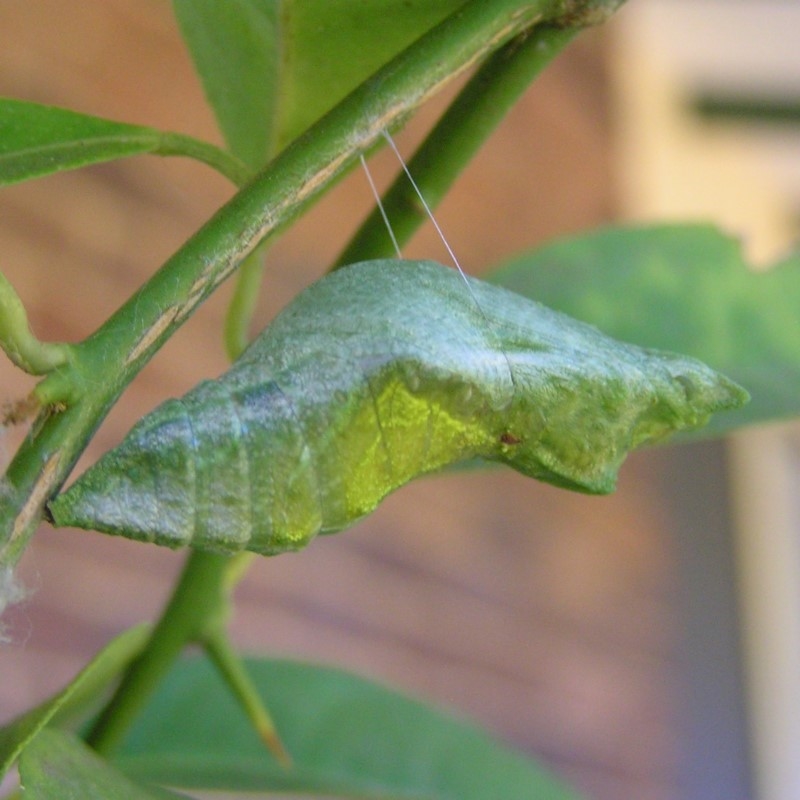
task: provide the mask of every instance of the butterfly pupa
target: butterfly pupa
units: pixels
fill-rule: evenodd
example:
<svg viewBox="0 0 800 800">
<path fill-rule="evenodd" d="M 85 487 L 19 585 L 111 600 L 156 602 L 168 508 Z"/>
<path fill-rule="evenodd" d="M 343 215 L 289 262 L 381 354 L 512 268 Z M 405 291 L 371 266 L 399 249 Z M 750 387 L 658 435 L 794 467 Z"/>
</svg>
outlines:
<svg viewBox="0 0 800 800">
<path fill-rule="evenodd" d="M 303 547 L 317 534 L 342 530 L 373 510 L 384 496 L 414 478 L 467 459 L 479 458 L 503 463 L 528 476 L 584 492 L 603 493 L 613 490 L 618 469 L 629 449 L 702 424 L 712 412 L 742 404 L 746 395 L 737 385 L 695 360 L 615 342 L 595 329 L 496 286 L 469 278 L 479 309 L 455 271 L 431 262 L 383 260 L 352 265 L 326 276 L 297 296 L 221 378 L 203 382 L 180 399 L 166 401 L 136 424 L 127 437 L 48 506 L 53 523 L 97 530 L 172 547 L 191 546 L 229 554 L 243 549 L 270 555 Z"/>
</svg>

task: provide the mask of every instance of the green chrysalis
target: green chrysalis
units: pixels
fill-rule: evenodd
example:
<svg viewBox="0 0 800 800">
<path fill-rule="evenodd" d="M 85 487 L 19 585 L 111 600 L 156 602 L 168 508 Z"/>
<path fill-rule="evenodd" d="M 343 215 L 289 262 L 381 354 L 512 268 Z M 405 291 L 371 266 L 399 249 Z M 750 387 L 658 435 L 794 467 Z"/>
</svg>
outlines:
<svg viewBox="0 0 800 800">
<path fill-rule="evenodd" d="M 315 534 L 341 530 L 373 510 L 384 496 L 415 477 L 476 456 L 508 465 L 528 476 L 585 492 L 604 493 L 614 489 L 617 470 L 629 450 L 678 430 L 701 425 L 713 411 L 740 405 L 747 397 L 742 389 L 696 360 L 616 342 L 595 329 L 510 292 L 471 278 L 469 293 L 457 272 L 430 262 L 387 260 L 356 264 L 329 275 L 302 292 L 253 343 L 228 372 L 155 409 L 134 427 L 127 437 L 48 506 L 54 523 L 94 529 L 173 547 L 188 545 L 229 553 L 245 549 L 268 555 L 303 547 Z"/>
</svg>

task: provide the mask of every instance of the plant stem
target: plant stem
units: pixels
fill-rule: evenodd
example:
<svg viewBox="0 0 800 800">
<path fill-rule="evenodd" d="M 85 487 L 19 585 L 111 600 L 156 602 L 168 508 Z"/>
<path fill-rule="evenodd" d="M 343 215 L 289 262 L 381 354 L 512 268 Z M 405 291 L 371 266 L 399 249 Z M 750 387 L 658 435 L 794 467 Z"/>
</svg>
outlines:
<svg viewBox="0 0 800 800">
<path fill-rule="evenodd" d="M 203 643 L 207 654 L 223 677 L 244 711 L 253 727 L 267 748 L 282 766 L 291 767 L 292 760 L 281 739 L 274 723 L 246 669 L 239 656 L 231 645 L 223 626 L 217 626 L 204 637 Z"/>
<path fill-rule="evenodd" d="M 240 266 L 232 300 L 229 305 L 225 320 L 224 340 L 227 356 L 232 361 L 239 357 L 249 343 L 249 327 L 256 305 L 263 274 L 263 248 L 259 248 L 246 259 Z"/>
<path fill-rule="evenodd" d="M 536 76 L 577 34 L 577 29 L 542 25 L 510 42 L 488 59 L 459 94 L 409 162 L 408 167 L 430 207 L 435 207 L 479 148 L 505 116 Z M 406 175 L 402 171 L 381 200 L 398 243 L 403 246 L 428 217 Z M 380 211 L 377 207 L 366 220 L 337 260 L 334 269 L 357 261 L 392 256 L 395 248 L 389 237 Z"/>
<path fill-rule="evenodd" d="M 38 524 L 45 503 L 66 478 L 95 429 L 126 386 L 164 342 L 261 242 L 299 214 L 385 131 L 402 123 L 417 107 L 455 77 L 516 36 L 562 9 L 558 0 L 471 0 L 383 67 L 285 150 L 224 206 L 164 264 L 162 268 L 91 337 L 74 347 L 74 360 L 51 373 L 37 386 L 36 395 L 44 406 L 69 405 L 64 413 L 43 412 L 12 462 L 5 477 L 4 498 L 0 513 L 0 565 L 14 565 Z"/>
<path fill-rule="evenodd" d="M 202 140 L 182 134 L 170 132 L 161 132 L 159 139 L 159 145 L 153 152 L 158 155 L 167 156 L 183 156 L 195 159 L 213 168 L 239 187 L 245 184 L 253 175 L 252 170 L 236 156 L 227 151 Z"/>
<path fill-rule="evenodd" d="M 116 691 L 87 736 L 87 742 L 99 752 L 108 754 L 119 744 L 136 716 L 187 643 L 198 638 L 207 626 L 209 618 L 217 617 L 226 606 L 225 575 L 230 557 L 198 552 L 192 552 L 171 598 L 144 651 L 129 667 Z"/>
<path fill-rule="evenodd" d="M 4 275 L 0 272 L 0 346 L 14 364 L 30 374 L 39 375 L 46 374 L 69 360 L 72 347 L 66 344 L 42 342 L 36 338 L 30 329 L 26 310 L 18 294 Z"/>
</svg>

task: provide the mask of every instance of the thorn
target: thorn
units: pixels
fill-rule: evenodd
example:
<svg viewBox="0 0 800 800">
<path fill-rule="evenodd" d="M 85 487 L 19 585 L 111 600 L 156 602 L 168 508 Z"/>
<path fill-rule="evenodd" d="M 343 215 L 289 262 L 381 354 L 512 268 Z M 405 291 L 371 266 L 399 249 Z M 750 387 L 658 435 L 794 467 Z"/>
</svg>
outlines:
<svg viewBox="0 0 800 800">
<path fill-rule="evenodd" d="M 266 747 L 284 769 L 291 769 L 293 765 L 293 761 L 289 753 L 278 734 L 276 729 L 270 724 L 260 724 L 258 727 L 258 733 Z"/>
</svg>

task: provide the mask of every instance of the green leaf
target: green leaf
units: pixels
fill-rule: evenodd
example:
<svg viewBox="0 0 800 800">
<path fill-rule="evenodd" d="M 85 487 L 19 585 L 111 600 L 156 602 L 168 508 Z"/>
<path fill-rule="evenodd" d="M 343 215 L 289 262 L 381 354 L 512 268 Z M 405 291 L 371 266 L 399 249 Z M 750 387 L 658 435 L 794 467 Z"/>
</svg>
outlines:
<svg viewBox="0 0 800 800">
<path fill-rule="evenodd" d="M 149 633 L 149 626 L 142 625 L 126 631 L 111 642 L 60 692 L 37 707 L 27 712 L 0 729 L 0 778 L 6 773 L 33 738 L 57 715 L 62 715 L 95 701 L 105 687 L 116 678 L 143 646 Z"/>
<path fill-rule="evenodd" d="M 233 152 L 255 169 L 290 142 L 383 64 L 465 2 L 461 0 L 372 0 L 368 3 L 343 0 L 210 0 L 173 0 L 176 16 L 228 145 Z"/>
<path fill-rule="evenodd" d="M 230 150 L 253 169 L 262 166 L 271 152 L 279 87 L 278 79 L 281 54 L 280 24 L 281 4 L 275 0 L 173 0 L 173 6 L 183 36 L 189 49 L 209 100 Z"/>
<path fill-rule="evenodd" d="M 291 7 L 284 35 L 285 56 L 281 87 L 285 98 L 278 143 L 288 143 L 376 70 L 420 36 L 464 4 L 465 0 L 374 0 L 368 3 L 355 3 L 350 0 L 296 0 L 284 4 Z"/>
<path fill-rule="evenodd" d="M 20 759 L 20 781 L 24 791 L 25 800 L 174 800 L 186 796 L 156 788 L 137 785 L 102 759 L 75 737 L 59 731 L 47 729 L 42 731 L 25 750 Z"/>
<path fill-rule="evenodd" d="M 516 258 L 492 273 L 488 279 L 601 328 L 607 334 L 629 342 L 689 354 L 723 372 L 750 392 L 753 401 L 737 410 L 714 417 L 708 427 L 696 432 L 701 436 L 719 435 L 745 425 L 789 418 L 800 414 L 800 253 L 795 253 L 765 271 L 753 269 L 743 258 L 739 242 L 708 225 L 659 225 L 649 227 L 609 228 L 552 244 Z"/>
<path fill-rule="evenodd" d="M 175 155 L 191 157 L 214 168 L 240 186 L 250 177 L 249 171 L 241 161 L 230 154 L 208 143 L 185 135 L 116 122 L 67 110 L 14 99 L 0 98 L 0 186 L 120 158 L 149 153 L 166 156 Z"/>
<path fill-rule="evenodd" d="M 695 360 L 618 343 L 592 328 L 513 293 L 430 262 L 389 260 L 357 263 L 327 276 L 299 295 L 219 380 L 204 382 L 181 399 L 168 401 L 143 419 L 124 440 L 48 506 L 55 524 L 90 528 L 173 547 L 189 545 L 227 553 L 247 549 L 269 555 L 302 547 L 317 533 L 343 530 L 374 509 L 384 496 L 414 478 L 475 457 L 502 462 L 528 476 L 576 490 L 601 494 L 614 489 L 618 469 L 630 449 L 704 423 L 712 412 L 739 405 L 747 398 L 740 388 Z"/>
<path fill-rule="evenodd" d="M 161 133 L 155 129 L 115 122 L 62 109 L 14 99 L 0 98 L 0 185 L 7 185 L 69 169 L 155 151 L 161 143 Z"/>
<path fill-rule="evenodd" d="M 133 730 L 115 762 L 134 778 L 190 788 L 215 788 L 232 790 L 299 792 L 365 798 L 415 798 L 429 800 L 485 800 L 491 798 L 562 800 L 576 797 L 532 761 L 498 744 L 475 726 L 384 687 L 339 670 L 284 660 L 250 659 L 246 667 L 269 704 L 294 763 L 290 769 L 282 768 L 267 752 L 207 662 L 195 658 L 179 665 L 163 685 Z"/>
</svg>

